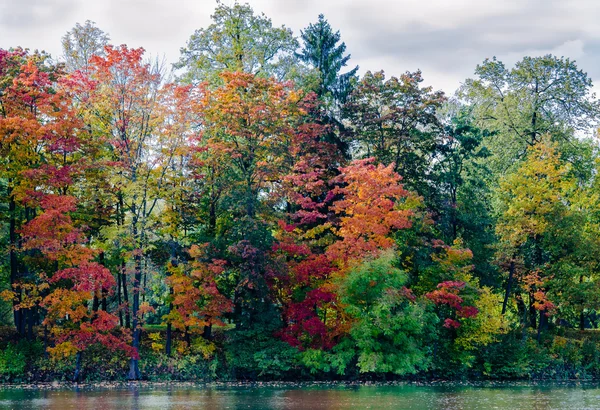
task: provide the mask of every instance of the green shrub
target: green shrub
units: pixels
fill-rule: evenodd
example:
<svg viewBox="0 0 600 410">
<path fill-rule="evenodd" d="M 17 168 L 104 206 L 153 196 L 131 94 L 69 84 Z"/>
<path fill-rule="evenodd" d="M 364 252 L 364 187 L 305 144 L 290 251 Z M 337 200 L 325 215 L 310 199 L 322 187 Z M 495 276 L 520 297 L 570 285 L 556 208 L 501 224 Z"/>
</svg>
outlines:
<svg viewBox="0 0 600 410">
<path fill-rule="evenodd" d="M 254 329 L 231 331 L 225 348 L 226 371 L 231 379 L 265 379 L 269 380 L 278 379 L 288 379 L 300 372 L 299 351 L 271 335 L 274 332 L 270 329 L 264 329 L 257 325 Z"/>
<path fill-rule="evenodd" d="M 522 339 L 522 335 L 520 331 L 514 331 L 502 336 L 500 340 L 485 347 L 481 352 L 482 371 L 483 375 L 490 378 L 505 379 L 517 379 L 529 377 L 531 361 L 528 355 L 527 343 Z"/>
<path fill-rule="evenodd" d="M 436 319 L 421 304 L 417 302 L 411 292 L 404 287 L 407 281 L 406 274 L 394 266 L 395 256 L 392 252 L 381 255 L 378 259 L 368 260 L 351 270 L 347 276 L 340 282 L 340 298 L 346 306 L 346 310 L 355 320 L 349 333 L 356 347 L 357 365 L 360 373 L 386 373 L 400 375 L 413 374 L 428 367 L 431 359 L 428 346 L 431 341 L 430 330 Z"/>
<path fill-rule="evenodd" d="M 216 376 L 217 361 L 215 358 L 208 360 L 201 354 L 179 354 L 175 353 L 170 357 L 161 352 L 146 351 L 142 353 L 142 360 L 139 362 L 142 375 L 152 381 L 200 381 L 202 382 L 214 380 Z"/>
<path fill-rule="evenodd" d="M 582 356 L 582 377 L 598 377 L 598 373 L 600 372 L 600 350 L 598 349 L 598 345 L 593 339 L 589 338 L 585 338 L 582 342 L 581 352 Z"/>
<path fill-rule="evenodd" d="M 26 358 L 25 354 L 18 350 L 16 346 L 8 344 L 6 348 L 0 352 L 0 375 L 6 380 L 12 380 L 16 378 L 23 377 L 26 365 Z"/>
</svg>

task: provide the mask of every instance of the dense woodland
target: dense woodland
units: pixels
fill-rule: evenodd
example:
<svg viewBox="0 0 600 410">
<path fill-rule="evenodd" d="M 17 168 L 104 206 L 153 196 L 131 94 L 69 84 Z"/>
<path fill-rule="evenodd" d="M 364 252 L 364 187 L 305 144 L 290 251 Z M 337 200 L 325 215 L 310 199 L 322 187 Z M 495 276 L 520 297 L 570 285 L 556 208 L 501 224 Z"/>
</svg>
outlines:
<svg viewBox="0 0 600 410">
<path fill-rule="evenodd" d="M 0 49 L 0 287 L 0 376 L 7 380 L 187 379 L 192 380 L 446 378 L 591 378 L 600 375 L 600 338 L 596 336 L 600 317 L 600 152 L 596 135 L 600 106 L 592 93 L 592 80 L 569 59 L 555 56 L 524 57 L 510 68 L 495 58 L 483 61 L 457 91 L 447 94 L 423 85 L 423 73 L 370 71 L 359 77 L 339 32 L 322 15 L 297 35 L 244 4 L 217 4 L 210 26 L 194 31 L 174 66 L 145 58 L 144 49 L 110 45 L 110 36 L 91 22 L 75 25 L 62 39 L 63 57 L 19 48 Z"/>
</svg>

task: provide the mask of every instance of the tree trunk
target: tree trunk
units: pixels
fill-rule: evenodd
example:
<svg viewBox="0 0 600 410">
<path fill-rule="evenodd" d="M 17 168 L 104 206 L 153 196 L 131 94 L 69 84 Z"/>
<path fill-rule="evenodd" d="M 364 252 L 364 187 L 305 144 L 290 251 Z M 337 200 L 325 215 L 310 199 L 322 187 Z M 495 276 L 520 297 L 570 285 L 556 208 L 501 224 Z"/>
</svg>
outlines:
<svg viewBox="0 0 600 410">
<path fill-rule="evenodd" d="M 48 345 L 48 330 L 46 325 L 44 325 L 43 339 L 44 345 L 44 358 L 47 359 L 48 359 L 48 349 L 47 351 Z"/>
<path fill-rule="evenodd" d="M 123 320 L 123 316 L 121 308 L 122 301 L 121 300 L 121 273 L 117 271 L 117 302 L 119 309 L 118 308 L 119 323 L 122 328 L 124 324 Z"/>
<path fill-rule="evenodd" d="M 28 310 L 27 308 L 27 324 L 28 322 L 27 331 L 27 340 L 32 341 L 34 340 L 33 329 L 34 319 L 34 315 L 33 308 L 29 308 Z"/>
<path fill-rule="evenodd" d="M 103 289 L 102 292 L 102 300 L 101 302 L 102 310 L 106 312 L 108 311 L 107 292 L 107 291 Z"/>
<path fill-rule="evenodd" d="M 125 266 L 125 262 L 122 262 L 121 268 L 122 268 L 121 278 L 122 280 L 123 294 L 123 298 L 125 306 L 125 324 L 126 328 L 130 329 L 131 327 L 130 308 L 128 294 L 127 281 L 125 271 L 126 267 Z"/>
<path fill-rule="evenodd" d="M 9 247 L 10 281 L 11 287 L 17 283 L 19 278 L 17 253 L 18 243 L 17 236 L 16 207 L 16 203 L 12 194 L 12 189 L 8 188 L 9 204 Z M 23 310 L 15 308 L 21 302 L 21 290 L 18 288 L 16 297 L 13 301 L 13 318 L 16 330 L 21 337 L 25 335 L 25 331 L 22 325 L 23 320 L 22 318 Z M 9 180 L 9 186 L 12 181 Z"/>
<path fill-rule="evenodd" d="M 132 346 L 139 356 L 139 351 L 141 335 L 141 326 L 139 322 L 140 293 L 141 289 L 142 271 L 142 261 L 141 250 L 142 242 L 139 235 L 138 228 L 138 223 L 135 206 L 132 207 L 133 219 L 132 224 L 133 230 L 132 234 L 136 240 L 137 249 L 135 250 L 134 259 L 134 272 L 133 295 L 133 304 L 132 309 L 133 323 L 133 331 Z M 133 380 L 140 380 L 139 360 L 138 358 L 131 358 L 128 379 Z"/>
<path fill-rule="evenodd" d="M 202 337 L 207 340 L 211 340 L 212 338 L 212 324 L 210 324 L 205 326 L 204 325 Z"/>
<path fill-rule="evenodd" d="M 529 293 L 529 311 L 530 327 L 534 329 L 536 329 L 537 325 L 537 311 L 534 306 L 534 295 L 533 291 Z"/>
<path fill-rule="evenodd" d="M 213 237 L 216 233 L 216 223 L 217 219 L 216 214 L 216 201 L 211 200 L 210 204 L 209 213 L 209 217 L 208 232 L 211 237 Z"/>
<path fill-rule="evenodd" d="M 80 351 L 78 351 L 76 355 L 76 366 L 74 374 L 72 381 L 76 383 L 77 382 L 79 381 L 81 372 L 81 366 L 82 352 Z"/>
<path fill-rule="evenodd" d="M 101 291 L 101 295 L 102 297 L 101 302 L 102 306 L 102 310 L 106 312 L 107 310 L 107 293 L 108 293 L 106 289 L 102 288 Z M 99 262 L 102 266 L 106 268 L 105 257 L 105 253 L 102 251 L 99 256 Z"/>
<path fill-rule="evenodd" d="M 457 205 L 456 190 L 454 187 L 451 192 L 451 204 L 452 202 L 451 211 L 451 221 L 452 237 L 453 242 L 457 239 L 458 235 L 458 230 L 457 209 Z"/>
<path fill-rule="evenodd" d="M 585 308 L 582 306 L 580 313 L 579 327 L 581 331 L 584 331 L 585 329 L 585 316 L 584 312 Z M 582 284 L 584 280 L 584 276 L 580 274 L 579 283 Z"/>
<path fill-rule="evenodd" d="M 503 301 L 502 310 L 502 314 L 503 316 L 506 312 L 507 306 L 511 290 L 513 276 L 514 276 L 515 265 L 514 262 L 514 255 L 510 263 L 509 272 L 509 276 L 507 282 L 504 300 Z"/>
<path fill-rule="evenodd" d="M 540 318 L 537 331 L 537 341 L 539 344 L 541 337 L 542 331 L 545 330 L 546 326 L 548 322 L 548 318 L 546 314 L 546 310 L 542 310 L 541 312 L 540 310 Z"/>
<path fill-rule="evenodd" d="M 171 356 L 172 350 L 172 326 L 170 322 L 167 324 L 166 335 L 166 339 L 165 352 L 167 356 Z"/>
<path fill-rule="evenodd" d="M 255 214 L 254 202 L 254 198 L 250 176 L 248 176 L 247 179 L 246 196 L 247 196 L 246 200 L 247 204 L 246 203 L 247 211 L 247 216 L 252 219 L 254 218 Z"/>
<path fill-rule="evenodd" d="M 147 271 L 148 269 L 147 264 L 147 260 L 148 260 L 145 256 L 144 260 L 143 277 L 143 284 L 142 289 L 146 290 L 147 280 Z M 142 301 L 145 302 L 146 300 L 146 294 L 145 290 L 142 294 Z"/>
<path fill-rule="evenodd" d="M 92 307 L 92 316 L 94 319 L 99 309 L 99 304 L 98 291 L 95 291 L 94 293 Z"/>
<path fill-rule="evenodd" d="M 186 342 L 188 349 L 191 345 L 191 338 L 189 330 L 187 326 L 185 328 L 184 337 L 184 341 Z"/>
</svg>

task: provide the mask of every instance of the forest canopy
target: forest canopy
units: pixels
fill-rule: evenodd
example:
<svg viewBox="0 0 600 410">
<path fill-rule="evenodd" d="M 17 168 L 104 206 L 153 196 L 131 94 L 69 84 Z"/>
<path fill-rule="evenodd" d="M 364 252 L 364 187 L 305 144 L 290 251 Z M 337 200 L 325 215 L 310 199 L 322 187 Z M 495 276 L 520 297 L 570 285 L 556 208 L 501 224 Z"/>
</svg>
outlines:
<svg viewBox="0 0 600 410">
<path fill-rule="evenodd" d="M 361 75 L 339 33 L 322 14 L 297 35 L 245 4 L 217 4 L 211 24 L 192 33 L 172 68 L 146 58 L 144 49 L 110 44 L 110 36 L 90 21 L 76 25 L 62 37 L 62 57 L 20 48 L 0 49 L 0 324 L 0 375 L 6 379 L 106 378 L 251 379 L 395 377 L 594 377 L 600 373 L 600 340 L 594 335 L 600 316 L 600 156 L 597 134 L 600 106 L 592 91 L 592 80 L 571 59 L 549 55 L 523 58 L 511 67 L 494 58 L 483 61 L 456 92 L 447 93 L 425 85 L 422 71 L 390 73 L 369 66 Z"/>
</svg>

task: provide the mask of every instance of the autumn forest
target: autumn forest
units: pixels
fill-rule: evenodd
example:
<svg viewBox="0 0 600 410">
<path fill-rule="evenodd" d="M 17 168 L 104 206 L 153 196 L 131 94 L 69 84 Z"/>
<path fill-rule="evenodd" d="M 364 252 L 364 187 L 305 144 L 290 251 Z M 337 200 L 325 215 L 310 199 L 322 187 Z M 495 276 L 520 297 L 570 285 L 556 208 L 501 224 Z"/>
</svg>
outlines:
<svg viewBox="0 0 600 410">
<path fill-rule="evenodd" d="M 245 4 L 217 4 L 209 26 L 194 31 L 174 65 L 147 56 L 142 48 L 112 45 L 109 35 L 90 21 L 76 25 L 62 37 L 62 57 L 17 47 L 0 50 L 0 379 L 5 381 L 100 380 L 307 380 L 471 379 L 591 379 L 600 376 L 600 150 L 597 134 L 600 106 L 592 92 L 592 81 L 571 59 L 550 55 L 523 58 L 509 66 L 494 58 L 483 60 L 457 90 L 439 91 L 425 85 L 427 72 L 384 73 L 375 67 L 355 67 L 340 33 L 321 15 L 296 35 Z"/>
</svg>

